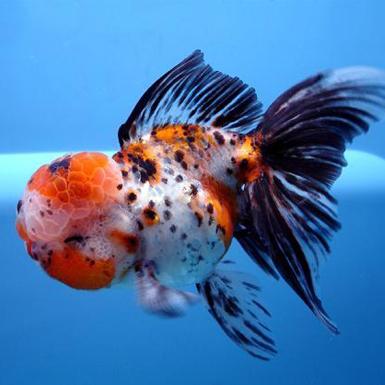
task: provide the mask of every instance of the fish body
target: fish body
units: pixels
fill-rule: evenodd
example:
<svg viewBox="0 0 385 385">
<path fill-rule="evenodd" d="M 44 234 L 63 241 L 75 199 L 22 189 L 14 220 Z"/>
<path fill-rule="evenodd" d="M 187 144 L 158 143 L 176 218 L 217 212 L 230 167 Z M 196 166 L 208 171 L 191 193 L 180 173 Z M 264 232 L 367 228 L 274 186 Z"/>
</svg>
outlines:
<svg viewBox="0 0 385 385">
<path fill-rule="evenodd" d="M 134 142 L 121 151 L 114 155 L 113 159 L 120 165 L 123 177 L 126 200 L 125 204 L 130 212 L 134 213 L 140 234 L 145 241 L 145 250 L 146 258 L 156 261 L 156 275 L 162 283 L 169 285 L 179 285 L 197 283 L 210 275 L 215 267 L 222 258 L 230 245 L 238 213 L 238 207 L 241 203 L 240 182 L 246 172 L 246 162 L 251 164 L 256 156 L 249 141 L 235 133 L 223 133 L 209 127 L 189 125 L 176 125 L 153 130 L 138 143 Z M 256 160 L 254 165 L 256 173 L 260 166 Z"/>
<path fill-rule="evenodd" d="M 88 152 L 66 155 L 40 168 L 29 180 L 23 198 L 18 202 L 16 227 L 30 254 L 50 276 L 76 289 L 94 290 L 126 284 L 129 277 L 134 276 L 140 304 L 151 312 L 168 316 L 180 316 L 198 298 L 195 294 L 182 291 L 177 287 L 193 283 L 215 319 L 230 338 L 254 357 L 267 360 L 277 352 L 266 321 L 271 315 L 259 301 L 260 288 L 250 276 L 219 269 L 233 238 L 237 239 L 250 257 L 266 272 L 275 278 L 282 277 L 321 321 L 335 334 L 339 330 L 326 313 L 315 291 L 313 272 L 318 267 L 318 254 L 329 251 L 328 240 L 339 227 L 334 208 L 336 202 L 328 190 L 345 165 L 343 155 L 346 142 L 368 129 L 368 125 L 385 107 L 385 90 L 382 72 L 366 68 L 345 69 L 322 73 L 306 80 L 287 91 L 263 114 L 254 90 L 239 80 L 213 70 L 203 62 L 203 55 L 197 50 L 153 84 L 140 100 L 128 119 L 119 129 L 120 150 L 111 158 L 101 153 Z M 313 256 L 305 254 L 304 249 L 310 249 Z"/>
<path fill-rule="evenodd" d="M 34 256 L 51 272 L 53 268 L 50 257 L 42 258 L 42 250 L 38 251 L 39 241 L 52 241 L 53 236 L 67 245 L 76 245 L 76 249 L 88 256 L 90 264 L 100 238 L 108 236 L 114 244 L 120 244 L 123 251 L 111 245 L 105 254 L 114 255 L 113 274 L 108 284 L 118 283 L 125 278 L 128 271 L 139 259 L 146 259 L 156 262 L 156 276 L 164 284 L 175 286 L 200 282 L 211 274 L 230 246 L 238 213 L 238 206 L 242 206 L 241 185 L 248 176 L 260 172 L 258 143 L 236 133 L 223 133 L 210 127 L 187 125 L 174 125 L 153 131 L 139 141 L 131 143 L 113 156 L 113 161 L 98 153 L 82 153 L 65 156 L 40 169 L 28 183 L 28 194 L 24 199 L 23 212 L 34 213 L 28 222 L 27 232 L 32 234 Z M 76 190 L 86 198 L 79 203 L 69 202 L 71 194 Z M 82 162 L 96 164 L 85 169 L 83 177 L 78 165 Z M 77 278 L 73 284 L 69 279 L 64 282 L 76 288 L 84 288 L 84 280 L 78 286 Z M 89 195 L 87 188 L 88 183 L 93 183 Z M 105 178 L 111 173 L 108 186 Z M 49 249 L 49 245 L 45 244 L 45 250 Z M 122 253 L 122 258 L 115 258 Z M 102 234 L 100 228 L 106 229 Z M 86 233 L 87 237 L 79 235 Z"/>
</svg>

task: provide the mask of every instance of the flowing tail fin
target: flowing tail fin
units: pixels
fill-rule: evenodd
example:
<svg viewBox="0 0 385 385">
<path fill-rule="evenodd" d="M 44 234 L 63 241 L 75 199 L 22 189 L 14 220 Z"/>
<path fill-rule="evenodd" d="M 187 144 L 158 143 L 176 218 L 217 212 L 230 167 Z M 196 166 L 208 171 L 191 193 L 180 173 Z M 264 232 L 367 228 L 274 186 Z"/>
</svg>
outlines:
<svg viewBox="0 0 385 385">
<path fill-rule="evenodd" d="M 252 258 L 269 274 L 282 276 L 320 320 L 334 333 L 339 333 L 338 329 L 325 312 L 315 290 L 314 279 L 317 274 L 319 255 L 329 252 L 329 241 L 332 233 L 340 228 L 335 211 L 336 201 L 328 192 L 346 164 L 344 157 L 345 145 L 358 135 L 367 132 L 371 121 L 376 121 L 385 108 L 385 77 L 383 73 L 371 68 L 355 67 L 321 73 L 298 84 L 280 96 L 267 110 L 257 128 L 248 134 L 254 137 L 260 148 L 263 170 L 259 177 L 244 186 L 247 204 L 246 213 L 238 225 L 238 230 L 235 235 Z"/>
</svg>

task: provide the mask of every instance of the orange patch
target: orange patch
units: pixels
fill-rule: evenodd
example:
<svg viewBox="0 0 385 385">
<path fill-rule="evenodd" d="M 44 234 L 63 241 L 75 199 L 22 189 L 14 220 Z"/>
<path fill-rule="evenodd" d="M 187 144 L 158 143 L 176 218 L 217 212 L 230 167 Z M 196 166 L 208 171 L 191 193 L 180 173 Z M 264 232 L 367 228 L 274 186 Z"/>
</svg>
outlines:
<svg viewBox="0 0 385 385">
<path fill-rule="evenodd" d="M 27 242 L 26 240 L 26 248 L 28 253 L 32 258 L 32 259 L 36 260 L 36 259 L 32 254 L 32 241 L 28 240 Z"/>
<path fill-rule="evenodd" d="M 179 143 L 183 149 L 188 148 L 188 143 L 192 144 L 201 148 L 206 148 L 208 143 L 216 148 L 217 144 L 212 135 L 207 135 L 203 127 L 196 125 L 169 125 L 155 130 L 152 136 L 156 142 L 161 141 L 166 143 L 176 145 L 174 144 Z"/>
<path fill-rule="evenodd" d="M 16 229 L 20 238 L 21 238 L 25 241 L 29 241 L 29 238 L 24 226 L 20 220 L 16 221 Z"/>
<path fill-rule="evenodd" d="M 105 260 L 89 258 L 74 249 L 66 246 L 62 252 L 54 252 L 43 265 L 49 276 L 62 282 L 67 285 L 76 289 L 96 290 L 108 286 L 115 276 L 115 266 L 114 259 L 111 257 Z"/>
<path fill-rule="evenodd" d="M 137 236 L 131 234 L 127 234 L 118 230 L 114 230 L 110 232 L 111 237 L 115 238 L 118 242 L 124 246 L 129 254 L 135 254 L 138 248 L 139 244 L 139 240 Z"/>
<path fill-rule="evenodd" d="M 259 178 L 263 169 L 262 158 L 260 149 L 259 144 L 261 140 L 261 135 L 257 135 L 257 140 L 251 136 L 245 136 L 243 140 L 238 147 L 235 152 L 236 168 L 236 175 L 237 179 L 244 183 L 249 183 Z"/>
<path fill-rule="evenodd" d="M 213 206 L 208 208 L 209 213 L 211 211 L 222 235 L 225 244 L 228 248 L 232 239 L 234 225 L 237 219 L 238 211 L 237 197 L 232 189 L 223 183 L 218 181 L 212 177 L 204 177 L 201 181 L 208 198 L 207 204 Z"/>
</svg>

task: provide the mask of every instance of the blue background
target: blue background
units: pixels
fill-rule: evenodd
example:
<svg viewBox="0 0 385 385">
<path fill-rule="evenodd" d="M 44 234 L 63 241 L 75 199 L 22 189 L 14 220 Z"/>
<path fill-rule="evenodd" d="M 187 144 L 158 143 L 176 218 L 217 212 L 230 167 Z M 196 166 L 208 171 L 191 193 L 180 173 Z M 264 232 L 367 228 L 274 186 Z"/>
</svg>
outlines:
<svg viewBox="0 0 385 385">
<path fill-rule="evenodd" d="M 384 192 L 368 188 L 365 194 L 338 194 L 343 230 L 335 237 L 329 262 L 323 266 L 321 283 L 324 305 L 343 332 L 339 337 L 332 337 L 284 283 L 276 282 L 258 271 L 235 242 L 228 256 L 239 261 L 239 269 L 254 271 L 264 289 L 264 303 L 273 314 L 272 325 L 280 353 L 271 363 L 260 362 L 246 355 L 227 338 L 201 304 L 194 307 L 185 318 L 168 321 L 149 316 L 136 306 L 132 290 L 112 290 L 95 293 L 74 291 L 48 278 L 28 258 L 14 230 L 16 195 L 13 201 L 1 202 L 0 337 L 0 385 L 66 385 L 175 384 L 224 385 L 230 384 L 293 385 L 383 385 L 385 381 L 384 353 L 385 333 L 383 220 L 385 213 Z M 25 152 L 117 149 L 117 129 L 146 88 L 158 77 L 197 48 L 205 52 L 207 60 L 215 69 L 239 77 L 254 87 L 266 108 L 284 89 L 322 69 L 361 64 L 385 68 L 385 3 L 381 1 L 194 1 L 125 1 L 0 1 L 0 154 Z M 385 123 L 380 123 L 366 136 L 357 139 L 353 147 L 385 157 Z M 26 180 L 20 180 L 20 189 Z"/>
</svg>

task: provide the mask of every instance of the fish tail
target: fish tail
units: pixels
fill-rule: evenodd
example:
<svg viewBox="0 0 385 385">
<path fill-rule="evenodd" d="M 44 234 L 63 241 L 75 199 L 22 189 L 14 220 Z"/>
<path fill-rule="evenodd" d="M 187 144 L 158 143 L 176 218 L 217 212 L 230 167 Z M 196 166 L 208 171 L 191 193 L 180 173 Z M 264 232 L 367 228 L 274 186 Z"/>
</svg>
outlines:
<svg viewBox="0 0 385 385">
<path fill-rule="evenodd" d="M 315 289 L 315 279 L 318 274 L 319 256 L 330 252 L 329 243 L 332 234 L 340 228 L 336 213 L 336 200 L 330 195 L 329 190 L 346 164 L 344 153 L 347 144 L 356 136 L 368 132 L 370 122 L 377 121 L 385 109 L 385 76 L 381 71 L 366 67 L 352 67 L 318 74 L 294 86 L 277 98 L 263 116 L 257 127 L 246 135 L 253 138 L 259 158 L 259 172 L 245 182 L 242 189 L 247 203 L 235 232 L 235 236 L 250 256 L 268 273 L 276 277 L 281 276 L 287 282 L 331 332 L 338 333 L 338 329 L 325 311 Z"/>
</svg>

